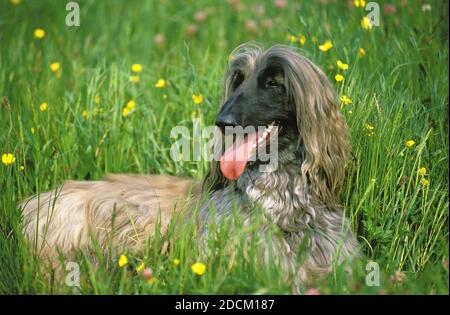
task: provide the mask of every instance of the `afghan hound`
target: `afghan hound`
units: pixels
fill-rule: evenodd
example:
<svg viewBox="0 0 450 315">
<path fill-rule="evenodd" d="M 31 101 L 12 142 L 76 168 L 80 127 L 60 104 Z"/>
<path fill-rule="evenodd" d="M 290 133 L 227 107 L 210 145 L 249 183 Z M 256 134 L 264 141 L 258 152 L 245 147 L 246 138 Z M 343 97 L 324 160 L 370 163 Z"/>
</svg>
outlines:
<svg viewBox="0 0 450 315">
<path fill-rule="evenodd" d="M 164 235 L 175 213 L 190 213 L 195 205 L 199 208 L 197 219 L 203 227 L 213 207 L 218 218 L 230 217 L 233 205 L 237 205 L 239 215 L 250 220 L 253 208 L 258 207 L 264 212 L 264 216 L 281 231 L 282 238 L 273 241 L 275 257 L 283 267 L 301 281 L 308 281 L 312 275 L 328 273 L 336 262 L 342 262 L 357 255 L 358 247 L 349 222 L 344 215 L 338 198 L 351 148 L 348 128 L 339 110 L 334 92 L 326 75 L 313 63 L 288 47 L 278 45 L 265 50 L 256 44 L 243 44 L 232 51 L 224 81 L 224 98 L 215 123 L 224 139 L 227 129 L 237 127 L 262 127 L 229 145 L 211 166 L 202 184 L 183 178 L 159 175 L 110 175 L 99 181 L 66 181 L 59 189 L 35 196 L 23 203 L 25 234 L 28 240 L 33 243 L 41 256 L 55 258 L 58 252 L 68 255 L 76 249 L 91 248 L 91 232 L 101 244 L 111 237 L 111 222 L 114 215 L 114 234 L 111 241 L 115 247 L 125 247 L 129 251 L 138 251 L 146 246 L 145 240 L 153 235 L 157 224 Z M 276 140 L 278 149 L 277 166 L 271 169 L 261 169 L 268 163 L 253 157 L 262 145 L 269 145 Z M 308 253 L 300 265 L 297 259 L 298 249 L 303 242 Z M 261 232 L 268 228 L 261 225 Z"/>
</svg>

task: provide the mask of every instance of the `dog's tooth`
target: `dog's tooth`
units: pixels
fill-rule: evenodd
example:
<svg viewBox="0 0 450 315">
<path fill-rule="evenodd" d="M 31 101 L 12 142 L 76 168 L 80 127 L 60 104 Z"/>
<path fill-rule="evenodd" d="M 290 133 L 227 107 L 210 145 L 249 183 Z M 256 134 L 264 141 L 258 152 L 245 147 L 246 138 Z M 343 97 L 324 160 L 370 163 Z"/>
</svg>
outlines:
<svg viewBox="0 0 450 315">
<path fill-rule="evenodd" d="M 262 142 L 264 139 L 265 138 L 261 137 L 258 139 L 258 143 Z"/>
<path fill-rule="evenodd" d="M 257 146 L 258 145 L 254 144 L 253 143 L 252 148 L 256 148 Z"/>
</svg>

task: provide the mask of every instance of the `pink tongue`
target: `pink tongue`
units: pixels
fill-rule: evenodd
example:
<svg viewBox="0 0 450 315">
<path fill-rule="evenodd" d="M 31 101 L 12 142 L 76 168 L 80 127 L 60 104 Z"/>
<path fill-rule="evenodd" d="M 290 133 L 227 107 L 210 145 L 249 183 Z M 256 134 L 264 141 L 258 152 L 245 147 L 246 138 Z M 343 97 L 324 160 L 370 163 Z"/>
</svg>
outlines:
<svg viewBox="0 0 450 315">
<path fill-rule="evenodd" d="M 221 158 L 220 163 L 220 168 L 224 176 L 229 179 L 232 180 L 238 179 L 244 171 L 247 163 L 252 154 L 253 147 L 257 142 L 259 136 L 258 133 L 253 133 L 249 135 L 245 135 L 243 140 L 238 140 L 229 147 L 225 151 Z"/>
</svg>

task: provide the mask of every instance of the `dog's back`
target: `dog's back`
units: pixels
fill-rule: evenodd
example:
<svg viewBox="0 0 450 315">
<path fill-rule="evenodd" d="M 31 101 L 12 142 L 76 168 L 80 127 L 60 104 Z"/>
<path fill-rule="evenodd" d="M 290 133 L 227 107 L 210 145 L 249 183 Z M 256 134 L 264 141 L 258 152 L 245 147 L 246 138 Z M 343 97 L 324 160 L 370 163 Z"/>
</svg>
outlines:
<svg viewBox="0 0 450 315">
<path fill-rule="evenodd" d="M 174 213 L 180 211 L 189 201 L 190 192 L 197 189 L 191 180 L 179 177 L 158 175 L 108 175 L 103 180 L 95 181 L 67 181 L 60 187 L 52 191 L 35 196 L 23 203 L 23 209 L 26 237 L 36 248 L 39 255 L 52 259 L 56 259 L 58 251 L 69 256 L 74 248 L 90 248 L 92 235 L 102 246 L 111 236 L 115 247 L 126 247 L 129 252 L 142 247 L 148 237 L 154 234 L 155 228 L 158 223 L 161 233 L 165 233 Z"/>
</svg>

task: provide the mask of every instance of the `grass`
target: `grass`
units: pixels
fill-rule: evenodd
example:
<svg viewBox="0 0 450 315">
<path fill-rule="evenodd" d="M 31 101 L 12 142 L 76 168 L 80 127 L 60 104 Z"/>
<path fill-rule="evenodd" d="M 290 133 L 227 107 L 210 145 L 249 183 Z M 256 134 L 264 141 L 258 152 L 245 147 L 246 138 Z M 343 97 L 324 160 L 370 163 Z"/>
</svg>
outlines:
<svg viewBox="0 0 450 315">
<path fill-rule="evenodd" d="M 209 293 L 291 293 L 289 286 L 276 265 L 262 266 L 254 246 L 258 239 L 255 229 L 242 227 L 237 220 L 219 227 L 209 235 L 206 248 L 198 243 L 194 226 L 190 223 L 176 233 L 172 229 L 167 237 L 150 240 L 143 257 L 129 257 L 129 267 L 117 267 L 118 252 L 111 255 L 80 253 L 81 285 L 79 289 L 48 281 L 22 236 L 19 204 L 25 197 L 59 186 L 65 179 L 97 179 L 106 173 L 157 173 L 183 175 L 199 179 L 205 174 L 207 163 L 202 161 L 180 162 L 170 159 L 170 129 L 178 124 L 192 129 L 192 117 L 199 117 L 202 125 L 211 125 L 221 100 L 222 79 L 229 54 L 236 45 L 253 39 L 267 46 L 278 43 L 290 44 L 323 68 L 335 86 L 338 96 L 347 95 L 353 102 L 341 108 L 352 131 L 353 154 L 341 200 L 367 258 L 378 263 L 381 271 L 381 286 L 372 288 L 365 284 L 365 262 L 355 263 L 352 280 L 339 267 L 329 278 L 317 283 L 320 293 L 389 294 L 448 294 L 448 236 L 448 4 L 430 0 L 431 11 L 423 11 L 421 1 L 393 1 L 397 12 L 387 15 L 380 0 L 381 25 L 368 32 L 361 28 L 360 20 L 366 12 L 340 1 L 324 4 L 318 1 L 287 1 L 289 8 L 277 8 L 273 1 L 241 1 L 237 14 L 228 1 L 106 1 L 80 0 L 81 27 L 65 26 L 65 1 L 22 1 L 18 6 L 4 0 L 0 4 L 0 89 L 10 102 L 0 108 L 0 154 L 12 153 L 16 160 L 10 165 L 0 164 L 0 293 L 93 293 L 97 294 L 174 293 L 202 294 Z M 142 260 L 153 269 L 156 282 L 150 285 L 133 269 Z M 130 83 L 131 67 L 135 62 L 143 65 L 139 83 Z M 203 276 L 195 276 L 189 267 L 198 260 L 207 265 Z M 131 98 L 137 103 L 135 109 L 126 118 L 121 113 Z M 204 21 L 195 22 L 194 13 L 205 10 L 210 14 Z M 305 45 L 287 40 L 288 34 L 307 38 Z M 333 48 L 326 52 L 319 51 L 318 44 L 332 40 Z M 194 104 L 191 94 L 202 94 L 206 100 L 200 105 Z M 39 40 L 32 35 L 36 28 L 45 29 L 45 37 Z M 337 59 L 349 63 L 349 70 L 337 70 Z M 158 90 L 154 85 L 160 77 L 167 81 L 167 87 Z M 59 62 L 62 68 L 55 74 L 49 69 L 52 62 Z M 156 34 L 164 34 L 165 42 L 159 46 L 155 41 Z M 338 84 L 334 79 L 337 72 L 344 74 L 345 80 Z M 254 32 L 246 23 L 250 18 L 259 26 Z M 188 35 L 191 23 L 199 25 L 197 33 Z M 272 19 L 273 28 L 262 27 L 264 19 Z M 228 254 L 226 244 L 235 244 L 234 255 Z M 166 238 L 174 240 L 167 251 L 163 251 Z M 257 3 L 266 9 L 260 17 L 256 12 Z M 98 260 L 99 269 L 93 270 L 92 255 Z M 48 109 L 42 112 L 39 105 L 48 102 Z M 426 167 L 426 175 L 417 174 L 420 167 Z M 406 140 L 415 140 L 412 148 L 405 145 Z M 360 46 L 366 52 L 363 57 L 358 53 Z M 245 244 L 243 235 L 249 237 L 251 243 Z M 173 264 L 174 259 L 180 259 L 180 265 Z"/>
</svg>

